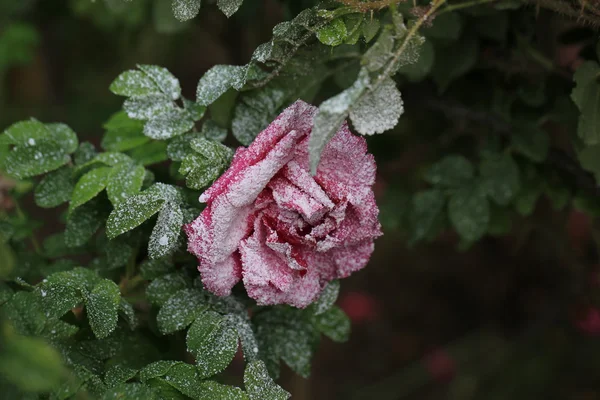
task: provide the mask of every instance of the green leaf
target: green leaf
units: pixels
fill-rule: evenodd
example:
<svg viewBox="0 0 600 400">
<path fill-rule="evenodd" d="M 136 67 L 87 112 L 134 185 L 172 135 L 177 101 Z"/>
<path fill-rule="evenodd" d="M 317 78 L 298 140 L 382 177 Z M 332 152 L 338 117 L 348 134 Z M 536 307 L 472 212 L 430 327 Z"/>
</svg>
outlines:
<svg viewBox="0 0 600 400">
<path fill-rule="evenodd" d="M 58 169 L 70 160 L 69 154 L 77 149 L 77 138 L 74 132 L 67 126 L 63 124 L 45 124 L 33 119 L 28 121 L 17 122 L 6 129 L 0 137 L 0 145 L 13 145 L 3 162 L 7 173 L 19 179 L 38 175 Z"/>
<path fill-rule="evenodd" d="M 505 206 L 509 204 L 516 196 L 520 188 L 520 179 L 518 166 L 511 156 L 507 154 L 499 154 L 501 155 L 487 157 L 483 160 L 480 166 L 480 172 L 482 179 L 482 187 L 484 192 L 498 205 Z"/>
<path fill-rule="evenodd" d="M 179 205 L 174 203 L 166 203 L 159 213 L 157 221 L 149 240 L 148 250 L 150 258 L 159 258 L 171 253 L 176 249 L 178 240 L 183 222 L 183 213 Z"/>
<path fill-rule="evenodd" d="M 172 0 L 172 4 L 173 12 L 176 18 L 181 21 L 186 21 L 191 19 L 195 17 L 198 13 L 201 6 L 201 0 Z"/>
<path fill-rule="evenodd" d="M 124 383 L 120 385 L 109 389 L 104 394 L 101 399 L 102 400 L 159 400 L 159 398 L 151 388 L 145 385 L 138 383 Z"/>
<path fill-rule="evenodd" d="M 94 286 L 92 290 L 85 298 L 86 307 L 91 328 L 97 338 L 101 339 L 107 337 L 116 327 L 118 319 L 118 311 L 121 298 L 119 287 L 112 280 L 104 279 Z"/>
<path fill-rule="evenodd" d="M 511 136 L 511 144 L 517 151 L 535 162 L 541 163 L 546 160 L 550 145 L 550 140 L 547 133 L 545 131 L 535 124 L 527 124 L 524 126 L 518 127 Z"/>
<path fill-rule="evenodd" d="M 139 194 L 135 195 L 128 198 L 124 201 L 115 206 L 108 219 L 107 224 L 107 236 L 112 239 L 121 234 L 131 230 L 138 226 L 158 212 L 163 206 L 166 200 L 156 195 L 157 194 L 149 189 Z"/>
<path fill-rule="evenodd" d="M 410 82 L 417 82 L 421 81 L 427 77 L 433 67 L 435 59 L 435 52 L 433 44 L 430 40 L 426 40 L 420 48 L 418 59 L 413 63 L 408 63 L 402 66 L 398 70 L 399 73 L 407 77 Z"/>
<path fill-rule="evenodd" d="M 474 168 L 471 162 L 461 155 L 450 155 L 445 157 L 430 168 L 425 175 L 424 178 L 427 182 L 433 185 L 443 187 L 460 187 L 470 182 L 474 177 Z"/>
<path fill-rule="evenodd" d="M 137 98 L 132 97 L 124 101 L 123 108 L 129 118 L 139 120 L 150 120 L 175 109 L 176 108 L 172 100 L 162 94 L 154 95 Z"/>
<path fill-rule="evenodd" d="M 163 257 L 156 259 L 148 259 L 141 263 L 140 268 L 140 273 L 144 279 L 154 279 L 164 275 L 171 271 L 174 267 L 171 257 Z"/>
<path fill-rule="evenodd" d="M 166 303 L 169 298 L 179 291 L 184 289 L 190 286 L 190 282 L 186 278 L 186 277 L 178 273 L 172 273 L 156 279 L 146 288 L 146 295 L 151 303 L 161 306 Z"/>
<path fill-rule="evenodd" d="M 574 81 L 576 85 L 571 94 L 571 97 L 581 112 L 578 123 L 578 136 L 588 145 L 594 145 L 600 143 L 600 84 L 597 77 L 600 72 L 600 66 L 595 62 L 589 61 L 582 64 L 576 71 L 574 75 Z"/>
<path fill-rule="evenodd" d="M 363 135 L 371 135 L 377 133 L 382 133 L 395 127 L 400 117 L 404 113 L 403 101 L 394 81 L 390 78 L 386 78 L 382 83 L 373 90 L 369 91 L 358 100 L 351 108 L 349 115 L 353 125 L 358 132 Z"/>
<path fill-rule="evenodd" d="M 43 330 L 45 322 L 45 316 L 40 306 L 40 299 L 35 293 L 31 292 L 20 291 L 11 296 L 13 297 L 3 305 L 0 310 L 6 319 L 12 323 L 16 331 L 24 335 L 39 335 Z"/>
<path fill-rule="evenodd" d="M 178 100 L 181 94 L 181 88 L 178 79 L 169 72 L 166 68 L 154 65 L 143 65 L 138 64 L 137 67 L 149 76 L 164 95 L 168 96 L 172 100 Z"/>
<path fill-rule="evenodd" d="M 347 28 L 342 18 L 338 18 L 333 20 L 323 27 L 317 31 L 317 37 L 320 42 L 326 45 L 331 46 L 337 46 L 343 43 L 346 39 L 348 35 Z"/>
<path fill-rule="evenodd" d="M 469 242 L 473 242 L 481 238 L 487 231 L 488 225 L 490 218 L 490 208 L 484 192 L 481 188 L 475 185 L 470 185 L 458 189 L 451 195 L 448 205 L 448 214 L 450 221 L 460 236 L 465 240 Z"/>
<path fill-rule="evenodd" d="M 142 71 L 130 70 L 122 73 L 112 82 L 109 88 L 111 92 L 118 95 L 130 97 L 142 97 L 150 95 L 157 95 L 162 94 L 160 90 L 152 79 Z"/>
<path fill-rule="evenodd" d="M 332 307 L 338 297 L 340 288 L 340 283 L 337 279 L 329 283 L 324 289 L 319 298 L 315 303 L 315 315 L 322 314 Z"/>
<path fill-rule="evenodd" d="M 313 322 L 319 331 L 333 340 L 337 342 L 346 342 L 349 338 L 351 326 L 350 320 L 348 317 L 339 307 L 333 306 L 323 313 L 313 316 Z"/>
<path fill-rule="evenodd" d="M 244 0 L 218 0 L 217 5 L 219 8 L 227 17 L 231 17 L 239 8 L 242 4 Z"/>
<path fill-rule="evenodd" d="M 126 382 L 136 376 L 138 371 L 136 369 L 128 367 L 118 364 L 108 367 L 105 374 L 104 381 L 109 388 L 115 388 Z"/>
<path fill-rule="evenodd" d="M 138 320 L 136 316 L 135 311 L 130 303 L 121 298 L 119 306 L 119 311 L 122 315 L 128 324 L 131 330 L 135 330 L 138 325 Z"/>
<path fill-rule="evenodd" d="M 67 216 L 66 227 L 64 237 L 65 244 L 69 247 L 78 247 L 82 246 L 90 240 L 94 234 L 102 225 L 109 213 L 104 208 L 101 199 L 97 198 L 77 208 Z"/>
<path fill-rule="evenodd" d="M 55 273 L 51 275 L 39 284 L 39 291 L 45 311 L 49 317 L 60 317 L 84 301 L 82 292 L 88 293 L 100 279 L 94 271 L 87 269 L 78 267 L 68 271 Z"/>
<path fill-rule="evenodd" d="M 75 165 L 82 165 L 87 163 L 93 159 L 97 154 L 96 150 L 93 144 L 89 142 L 82 142 L 77 149 L 73 156 Z"/>
<path fill-rule="evenodd" d="M 167 147 L 167 143 L 158 141 L 152 141 L 134 149 L 130 152 L 131 158 L 140 164 L 146 166 L 164 161 L 168 159 L 167 153 L 166 151 Z"/>
<path fill-rule="evenodd" d="M 132 163 L 120 163 L 113 167 L 108 177 L 108 182 L 106 187 L 108 196 L 113 205 L 117 205 L 125 200 L 129 197 L 139 192 L 143 183 L 145 175 L 145 170 L 143 166 Z"/>
<path fill-rule="evenodd" d="M 185 328 L 189 325 L 204 311 L 208 308 L 205 297 L 199 291 L 191 289 L 185 289 L 178 291 L 170 296 L 166 302 L 162 306 L 157 316 L 158 327 L 163 334 L 168 334 Z M 173 294 L 173 287 L 161 288 L 162 291 L 167 291 Z M 165 283 L 171 285 L 175 282 L 165 279 Z"/>
<path fill-rule="evenodd" d="M 218 125 L 212 120 L 206 120 L 203 124 L 201 133 L 208 139 L 212 141 L 223 142 L 228 134 L 227 129 L 222 128 Z"/>
<path fill-rule="evenodd" d="M 475 64 L 477 60 L 479 51 L 479 45 L 477 39 L 472 35 L 465 35 L 460 40 L 444 46 L 436 46 L 435 57 L 435 63 L 432 72 L 433 79 L 438 85 L 440 91 L 445 91 L 452 81 L 468 72 Z"/>
<path fill-rule="evenodd" d="M 365 18 L 365 19 L 362 25 L 362 34 L 364 38 L 366 43 L 368 43 L 376 36 L 379 31 L 380 27 L 380 21 L 376 18 Z"/>
<path fill-rule="evenodd" d="M 65 372 L 60 355 L 57 351 L 43 341 L 37 338 L 13 336 L 8 340 L 3 340 L 3 348 L 2 357 L 0 357 L 0 373 L 3 378 L 13 383 L 26 392 L 46 392 L 52 390 L 60 384 Z"/>
<path fill-rule="evenodd" d="M 425 28 L 422 32 L 425 36 L 445 41 L 455 41 L 459 39 L 462 29 L 462 22 L 461 15 L 457 13 L 444 13 L 434 18 L 432 22 L 431 26 Z"/>
<path fill-rule="evenodd" d="M 445 196 L 441 190 L 435 189 L 425 191 L 416 193 L 413 197 L 412 202 L 411 212 L 409 216 L 413 234 L 411 239 L 418 241 L 427 238 L 435 227 L 436 223 L 442 215 L 442 211 L 446 202 Z"/>
<path fill-rule="evenodd" d="M 192 398 L 200 400 L 248 400 L 248 396 L 239 388 L 236 387 L 223 385 L 214 381 L 207 380 L 209 381 L 204 381 L 199 385 L 199 389 L 194 397 Z"/>
<path fill-rule="evenodd" d="M 291 395 L 274 382 L 268 373 L 265 363 L 259 360 L 247 364 L 244 374 L 244 384 L 250 400 L 262 400 L 266 399 L 275 400 L 285 400 L 290 399 Z"/>
<path fill-rule="evenodd" d="M 182 134 L 191 130 L 194 126 L 194 122 L 188 112 L 179 108 L 173 108 L 149 120 L 144 126 L 144 134 L 152 139 L 163 140 Z"/>
<path fill-rule="evenodd" d="M 221 65 L 216 65 L 206 72 L 200 80 L 197 89 L 197 101 L 200 105 L 207 106 L 214 102 L 229 89 L 233 88 L 239 90 L 244 86 L 246 74 L 249 68 L 245 66 Z"/>
<path fill-rule="evenodd" d="M 226 324 L 224 318 L 215 312 L 209 311 L 199 315 L 193 323 L 188 331 L 186 340 L 188 351 L 194 355 L 200 376 L 204 378 L 212 376 L 224 370 L 232 361 L 238 348 L 238 336 L 235 330 Z"/>
<path fill-rule="evenodd" d="M 114 114 L 104 125 L 106 132 L 102 139 L 101 145 L 105 150 L 114 152 L 125 151 L 138 147 L 150 141 L 150 138 L 143 135 L 143 122 L 129 118 L 125 112 L 122 111 Z"/>
<path fill-rule="evenodd" d="M 46 175 L 36 187 L 34 192 L 36 204 L 40 207 L 45 208 L 52 208 L 57 206 L 70 200 L 74 188 L 74 184 L 72 180 L 72 175 L 73 169 L 70 167 L 64 167 L 57 170 L 53 171 Z"/>
<path fill-rule="evenodd" d="M 89 201 L 95 197 L 106 188 L 111 171 L 111 168 L 107 167 L 102 167 L 91 170 L 80 178 L 74 188 L 69 208 L 69 212 L 73 212 L 73 210 Z"/>
</svg>

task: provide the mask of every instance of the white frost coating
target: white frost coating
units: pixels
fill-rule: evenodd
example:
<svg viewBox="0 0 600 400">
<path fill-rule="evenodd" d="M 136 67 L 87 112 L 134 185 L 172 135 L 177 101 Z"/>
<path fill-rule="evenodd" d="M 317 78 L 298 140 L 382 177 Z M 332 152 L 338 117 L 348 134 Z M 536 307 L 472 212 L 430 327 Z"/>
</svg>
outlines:
<svg viewBox="0 0 600 400">
<path fill-rule="evenodd" d="M 151 258 L 159 258 L 171 252 L 176 247 L 182 224 L 183 226 L 183 214 L 179 206 L 176 204 L 168 202 L 164 205 L 160 212 L 155 226 L 154 227 L 150 238 L 148 247 Z"/>
<path fill-rule="evenodd" d="M 232 16 L 239 8 L 242 4 L 244 0 L 218 0 L 217 4 L 220 10 L 228 17 Z"/>
<path fill-rule="evenodd" d="M 159 115 L 166 113 L 174 108 L 172 101 L 161 93 L 160 95 L 153 95 L 137 98 L 132 97 L 125 100 L 123 107 L 129 118 L 141 120 L 146 120 L 151 119 Z"/>
<path fill-rule="evenodd" d="M 172 5 L 173 12 L 175 17 L 181 21 L 186 21 L 195 17 L 198 13 L 201 6 L 201 0 L 173 0 Z"/>
<path fill-rule="evenodd" d="M 216 65 L 205 73 L 198 83 L 197 92 L 197 103 L 203 106 L 207 106 L 219 98 L 223 94 L 232 87 L 237 90 L 241 89 L 245 83 L 245 77 L 248 70 L 248 66 Z"/>
<path fill-rule="evenodd" d="M 166 235 L 163 235 L 159 240 L 159 244 L 163 246 L 164 246 L 168 243 L 168 239 Z"/>
<path fill-rule="evenodd" d="M 181 88 L 178 79 L 174 76 L 165 68 L 153 65 L 138 65 L 138 68 L 144 72 L 152 79 L 162 92 L 173 100 L 177 100 L 181 94 Z"/>
<path fill-rule="evenodd" d="M 387 130 L 392 129 L 397 123 L 404 110 L 401 95 L 392 79 L 386 78 L 376 90 L 365 94 L 362 98 L 350 111 L 350 118 L 354 126 L 359 133 L 365 135 L 371 135 L 377 133 L 382 133 Z"/>
<path fill-rule="evenodd" d="M 33 138 L 29 138 L 28 140 L 28 144 L 31 146 L 35 146 L 36 142 Z"/>
</svg>

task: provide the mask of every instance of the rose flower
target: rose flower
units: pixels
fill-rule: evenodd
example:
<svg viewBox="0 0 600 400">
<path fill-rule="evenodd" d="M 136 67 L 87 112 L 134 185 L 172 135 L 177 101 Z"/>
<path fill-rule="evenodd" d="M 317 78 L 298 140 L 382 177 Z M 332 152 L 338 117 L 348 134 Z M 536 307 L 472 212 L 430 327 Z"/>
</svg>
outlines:
<svg viewBox="0 0 600 400">
<path fill-rule="evenodd" d="M 345 123 L 323 150 L 316 176 L 309 174 L 308 142 L 317 108 L 298 100 L 287 109 L 261 133 L 248 148 L 237 148 L 230 168 L 199 197 L 207 206 L 196 220 L 184 227 L 189 239 L 188 250 L 198 257 L 202 281 L 207 289 L 220 296 L 228 295 L 235 284 L 242 280 L 249 296 L 262 305 L 285 303 L 302 308 L 315 301 L 328 281 L 348 276 L 366 265 L 374 249 L 373 239 L 381 235 L 377 208 L 371 187 L 374 183 L 376 167 L 373 156 L 367 153 L 366 140 L 352 134 Z"/>
</svg>

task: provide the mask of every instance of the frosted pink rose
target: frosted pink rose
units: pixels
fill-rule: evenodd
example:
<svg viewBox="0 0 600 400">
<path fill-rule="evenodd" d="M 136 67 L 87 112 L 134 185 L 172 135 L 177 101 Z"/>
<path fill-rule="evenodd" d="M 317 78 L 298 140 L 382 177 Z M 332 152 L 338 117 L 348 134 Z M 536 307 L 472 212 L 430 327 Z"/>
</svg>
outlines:
<svg viewBox="0 0 600 400">
<path fill-rule="evenodd" d="M 196 220 L 184 227 L 189 239 L 188 250 L 198 257 L 202 280 L 206 288 L 218 295 L 228 295 L 234 285 L 242 279 L 249 295 L 263 305 L 285 303 L 304 308 L 317 298 L 328 281 L 348 276 L 366 265 L 374 248 L 373 239 L 381 235 L 377 208 L 371 187 L 374 183 L 376 166 L 372 155 L 368 154 L 365 140 L 350 133 L 345 123 L 324 149 L 316 177 L 309 174 L 308 143 L 316 108 L 299 100 L 288 108 L 260 134 L 248 148 L 238 148 L 230 167 L 199 199 L 208 205 Z"/>
</svg>

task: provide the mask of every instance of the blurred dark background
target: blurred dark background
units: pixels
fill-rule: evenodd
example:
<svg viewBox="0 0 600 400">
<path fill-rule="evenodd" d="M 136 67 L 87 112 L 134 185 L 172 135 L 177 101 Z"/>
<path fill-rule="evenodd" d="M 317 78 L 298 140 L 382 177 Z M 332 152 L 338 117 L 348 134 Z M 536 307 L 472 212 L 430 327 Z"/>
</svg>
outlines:
<svg viewBox="0 0 600 400">
<path fill-rule="evenodd" d="M 344 281 L 338 303 L 349 315 L 354 325 L 350 342 L 336 345 L 326 339 L 315 358 L 310 381 L 285 372 L 281 384 L 294 394 L 293 399 L 495 399 L 600 399 L 600 328 L 600 314 L 593 306 L 598 273 L 593 241 L 593 220 L 578 211 L 554 211 L 542 197 L 532 217 L 514 219 L 509 235 L 486 238 L 462 252 L 455 234 L 446 231 L 434 242 L 409 248 L 396 220 L 402 213 L 405 199 L 397 189 L 405 176 L 413 174 L 430 155 L 412 141 L 417 124 L 405 123 L 386 135 L 370 139 L 370 146 L 378 161 L 379 175 L 376 191 L 382 211 L 385 235 L 376 242 L 376 250 L 369 267 Z M 194 98 L 196 85 L 203 73 L 214 64 L 245 64 L 258 44 L 269 40 L 272 27 L 314 2 L 310 1 L 247 0 L 238 13 L 228 20 L 210 1 L 205 1 L 198 17 L 184 24 L 173 19 L 169 0 L 44 0 L 0 0 L 0 131 L 17 120 L 33 117 L 45 122 L 64 121 L 84 139 L 99 144 L 103 123 L 120 108 L 122 100 L 108 91 L 109 84 L 119 73 L 140 63 L 163 65 L 180 79 L 185 97 Z M 407 114 L 419 120 L 420 110 L 407 103 Z M 573 297 L 572 285 L 589 288 L 575 291 L 586 295 Z M 10 200 L 4 198 L 3 207 L 11 208 Z M 518 11 L 535 15 L 535 9 Z"/>
</svg>

